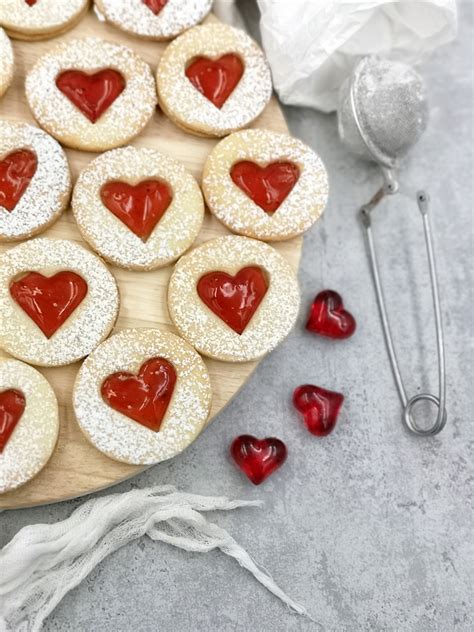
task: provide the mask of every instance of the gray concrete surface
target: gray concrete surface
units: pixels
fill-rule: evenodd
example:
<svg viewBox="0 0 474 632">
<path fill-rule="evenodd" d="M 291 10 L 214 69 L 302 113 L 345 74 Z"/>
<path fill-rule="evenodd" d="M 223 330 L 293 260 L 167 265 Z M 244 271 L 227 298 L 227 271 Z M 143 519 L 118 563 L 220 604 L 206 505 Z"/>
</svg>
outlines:
<svg viewBox="0 0 474 632">
<path fill-rule="evenodd" d="M 374 191 L 378 180 L 377 172 L 347 156 L 337 140 L 335 118 L 302 109 L 285 108 L 291 131 L 321 153 L 331 177 L 331 201 L 323 220 L 306 236 L 300 278 L 304 305 L 296 331 L 261 366 L 238 396 L 194 445 L 178 458 L 154 468 L 114 491 L 165 483 L 199 493 L 263 499 L 265 507 L 216 516 L 218 523 L 228 529 L 294 598 L 306 605 L 327 631 L 379 630 L 421 632 L 472 631 L 472 523 L 468 481 L 472 471 L 468 448 L 473 422 L 472 379 L 473 304 L 472 289 L 472 144 L 473 4 L 462 4 L 459 41 L 437 52 L 424 68 L 431 95 L 432 113 L 430 128 L 405 165 L 402 179 L 408 191 L 424 185 L 431 191 L 446 332 L 449 419 L 445 432 L 433 439 L 420 439 L 407 433 L 401 425 L 400 408 L 386 356 L 356 209 Z M 291 613 L 233 562 L 220 554 L 190 554 L 143 539 L 117 552 L 98 567 L 80 587 L 70 593 L 46 622 L 47 631 L 251 631 L 316 630 L 313 625 Z M 432 315 L 420 220 L 411 198 L 402 197 L 377 217 L 376 235 L 384 246 L 383 276 L 406 381 L 411 393 L 437 387 Z M 289 447 L 289 462 L 260 488 L 253 488 L 231 463 L 226 453 L 232 437 L 244 432 L 282 437 Z M 291 408 L 290 395 L 294 387 L 307 381 L 342 391 L 347 397 L 336 432 L 322 441 L 308 434 Z M 310 336 L 303 328 L 306 310 L 315 293 L 326 286 L 340 291 L 359 322 L 358 332 L 352 339 L 336 344 Z M 1 547 L 25 524 L 63 519 L 82 501 L 0 514 L 0 543 Z M 245 1 L 246 15 L 255 29 L 255 10 Z"/>
</svg>

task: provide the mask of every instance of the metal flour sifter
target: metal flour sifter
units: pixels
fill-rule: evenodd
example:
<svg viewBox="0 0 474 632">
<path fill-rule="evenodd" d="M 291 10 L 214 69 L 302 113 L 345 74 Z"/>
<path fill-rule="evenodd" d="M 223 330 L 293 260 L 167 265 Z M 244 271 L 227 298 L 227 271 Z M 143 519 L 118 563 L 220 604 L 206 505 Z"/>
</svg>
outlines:
<svg viewBox="0 0 474 632">
<path fill-rule="evenodd" d="M 375 244 L 372 229 L 372 216 L 375 209 L 385 197 L 397 194 L 399 187 L 394 171 L 399 167 L 399 161 L 418 140 L 426 128 L 428 117 L 428 109 L 423 78 L 410 66 L 374 56 L 369 56 L 362 59 L 354 69 L 352 74 L 341 88 L 338 115 L 338 128 L 341 139 L 349 150 L 360 157 L 378 163 L 383 176 L 383 184 L 368 203 L 359 209 L 366 236 L 369 258 L 386 345 L 394 377 L 403 407 L 403 421 L 406 427 L 415 434 L 425 436 L 438 434 L 443 428 L 447 418 L 445 407 L 445 365 L 443 331 L 433 243 L 429 215 L 428 195 L 420 190 L 416 195 L 417 204 L 422 217 L 430 277 L 435 318 L 438 358 L 439 394 L 423 393 L 408 397 L 402 377 L 394 345 L 383 293 Z M 437 405 L 438 413 L 433 424 L 427 428 L 420 427 L 413 417 L 413 406 L 423 400 Z"/>
</svg>

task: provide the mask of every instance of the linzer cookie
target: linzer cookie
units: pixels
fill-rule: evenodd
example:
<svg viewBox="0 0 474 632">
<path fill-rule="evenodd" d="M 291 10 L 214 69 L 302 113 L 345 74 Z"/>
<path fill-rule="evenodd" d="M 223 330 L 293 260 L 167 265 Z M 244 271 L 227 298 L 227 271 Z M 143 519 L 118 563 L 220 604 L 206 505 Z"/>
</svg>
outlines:
<svg viewBox="0 0 474 632">
<path fill-rule="evenodd" d="M 167 40 L 172 39 L 191 27 L 201 22 L 211 10 L 212 0 L 193 0 L 192 2 L 180 0 L 95 0 L 95 4 L 99 12 L 111 23 L 125 31 L 143 38 L 154 40 Z"/>
<path fill-rule="evenodd" d="M 0 259 L 0 346 L 16 358 L 41 366 L 54 366 L 70 364 L 86 356 L 109 335 L 117 316 L 119 305 L 118 289 L 114 278 L 100 259 L 76 243 L 66 240 L 36 239 L 22 244 L 4 253 Z"/>
<path fill-rule="evenodd" d="M 45 132 L 34 126 L 25 124 L 0 121 L 0 242 L 25 239 L 43 231 L 58 218 L 69 202 L 71 187 L 70 171 L 65 153 L 59 144 Z"/>
<path fill-rule="evenodd" d="M 85 435 L 97 449 L 116 460 L 132 464 L 152 464 L 174 457 L 189 445 L 201 431 L 209 415 L 211 396 L 210 380 L 205 364 L 191 346 L 175 335 L 154 329 L 134 329 L 123 331 L 104 342 L 83 363 L 76 380 L 73 399 L 74 407 L 78 422 Z"/>
<path fill-rule="evenodd" d="M 86 13 L 88 6 L 88 0 L 0 0 L 0 26 L 4 27 L 10 36 L 16 39 L 33 41 L 57 36 L 72 28 L 82 17 Z"/>
<path fill-rule="evenodd" d="M 254 360 L 263 356 L 285 338 L 295 323 L 299 306 L 299 290 L 295 274 L 283 257 L 272 247 L 259 241 L 237 236 L 227 236 L 208 241 L 180 259 L 171 277 L 168 290 L 168 304 L 170 315 L 180 334 L 201 353 L 220 360 L 240 362 Z"/>
<path fill-rule="evenodd" d="M 35 369 L 19 361 L 0 358 L 0 494 L 10 491 L 24 484 L 40 472 L 49 460 L 56 444 L 59 430 L 58 407 L 55 395 L 47 380 Z"/>
<path fill-rule="evenodd" d="M 270 99 L 272 88 L 270 71 L 263 53 L 254 41 L 243 31 L 221 24 L 208 24 L 192 28 L 169 44 L 161 58 L 157 73 L 158 98 L 162 109 L 175 123 L 186 131 L 200 135 L 214 137 L 224 136 L 249 124 L 260 115 Z"/>
<path fill-rule="evenodd" d="M 150 68 L 140 57 L 127 47 L 94 38 L 86 38 L 64 42 L 39 59 L 26 78 L 26 96 L 33 114 L 40 125 L 62 143 L 73 148 L 91 151 L 101 151 L 125 144 L 143 129 L 153 114 L 156 104 L 156 90 Z"/>
<path fill-rule="evenodd" d="M 14 61 L 13 50 L 9 39 L 4 30 L 0 27 L 0 97 L 4 94 L 10 85 L 13 78 Z"/>
<path fill-rule="evenodd" d="M 180 163 L 156 150 L 128 147 L 108 152 L 93 160 L 81 174 L 75 187 L 72 204 L 77 223 L 84 238 L 97 252 L 110 262 L 122 267 L 139 270 L 149 270 L 164 266 L 174 261 L 189 248 L 198 235 L 204 217 L 204 204 L 200 188 L 195 180 Z"/>
<path fill-rule="evenodd" d="M 328 195 L 328 180 L 326 170 L 318 155 L 302 142 L 285 134 L 281 134 L 261 129 L 253 129 L 234 133 L 220 142 L 211 153 L 206 162 L 203 175 L 203 189 L 209 209 L 225 225 L 231 230 L 242 235 L 267 241 L 278 241 L 291 238 L 302 233 L 318 220 L 324 210 Z"/>
</svg>

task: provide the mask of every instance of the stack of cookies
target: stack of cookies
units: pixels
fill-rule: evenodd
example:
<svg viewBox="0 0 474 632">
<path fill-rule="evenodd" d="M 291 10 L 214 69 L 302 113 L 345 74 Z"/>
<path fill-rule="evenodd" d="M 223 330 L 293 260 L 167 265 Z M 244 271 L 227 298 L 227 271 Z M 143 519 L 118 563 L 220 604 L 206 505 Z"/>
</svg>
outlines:
<svg viewBox="0 0 474 632">
<path fill-rule="evenodd" d="M 297 319 L 300 295 L 295 273 L 284 257 L 269 243 L 292 239 L 310 228 L 322 215 L 328 196 L 327 174 L 320 159 L 309 147 L 289 135 L 248 127 L 263 113 L 272 95 L 271 73 L 261 48 L 243 31 L 209 20 L 201 24 L 211 10 L 212 0 L 95 0 L 96 21 L 95 37 L 78 38 L 69 33 L 26 69 L 25 96 L 36 124 L 0 120 L 0 242 L 13 242 L 0 258 L 0 348 L 10 356 L 0 359 L 0 493 L 12 490 L 34 477 L 47 463 L 55 447 L 60 427 L 56 395 L 37 367 L 59 367 L 79 362 L 72 399 L 76 419 L 86 438 L 106 456 L 124 463 L 146 465 L 174 457 L 196 438 L 208 419 L 212 398 L 208 366 L 201 356 L 224 362 L 249 362 L 263 357 L 286 337 Z M 0 96 L 6 92 L 14 74 L 14 50 L 9 39 L 36 40 L 56 37 L 75 27 L 88 10 L 88 0 L 1 0 L 0 13 Z M 129 327 L 140 322 L 140 284 L 168 270 L 166 298 L 170 320 L 165 326 Z M 178 128 L 188 134 L 177 157 L 184 158 L 198 136 L 203 163 L 201 182 L 175 157 L 168 156 L 166 135 L 131 144 L 155 120 L 172 122 L 167 136 L 185 138 Z M 151 41 L 147 61 L 128 46 L 110 40 L 129 41 L 131 36 Z M 158 61 L 153 42 L 171 40 Z M 203 221 L 218 236 L 202 243 Z M 110 336 L 119 316 L 124 327 Z M 70 159 L 82 168 L 71 176 Z M 133 271 L 123 283 L 121 270 Z M 53 226 L 63 214 L 59 231 Z M 156 73 L 148 65 L 155 58 Z M 33 238 L 48 229 L 48 236 Z"/>
</svg>

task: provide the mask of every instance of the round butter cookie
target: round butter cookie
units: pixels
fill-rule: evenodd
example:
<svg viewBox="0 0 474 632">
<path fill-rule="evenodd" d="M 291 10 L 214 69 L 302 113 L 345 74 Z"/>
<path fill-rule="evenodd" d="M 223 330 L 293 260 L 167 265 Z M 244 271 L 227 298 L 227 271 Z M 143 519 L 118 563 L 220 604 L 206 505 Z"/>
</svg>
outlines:
<svg viewBox="0 0 474 632">
<path fill-rule="evenodd" d="M 301 141 L 288 135 L 261 129 L 253 129 L 237 132 L 220 141 L 210 154 L 204 166 L 203 179 L 203 189 L 208 207 L 221 222 L 235 233 L 266 241 L 279 241 L 292 238 L 302 233 L 318 220 L 325 208 L 328 196 L 328 180 L 326 170 L 318 155 Z"/>
<path fill-rule="evenodd" d="M 13 123 L 6 121 L 0 121 L 0 242 L 26 239 L 43 231 L 56 221 L 69 203 L 71 188 L 71 178 L 67 158 L 61 146 L 53 138 L 37 127 L 21 123 Z"/>
<path fill-rule="evenodd" d="M 153 149 L 127 147 L 106 152 L 91 162 L 81 174 L 75 186 L 72 205 L 77 224 L 85 240 L 105 259 L 121 267 L 138 270 L 152 270 L 169 264 L 181 256 L 191 245 L 198 235 L 204 216 L 204 202 L 197 182 L 181 163 Z"/>
<path fill-rule="evenodd" d="M 44 129 L 66 146 L 86 151 L 103 151 L 125 144 L 143 129 L 154 113 L 156 104 L 156 89 L 150 68 L 137 54 L 127 47 L 95 38 L 86 38 L 64 42 L 41 57 L 27 76 L 25 84 L 27 100 L 35 118 Z"/>
<path fill-rule="evenodd" d="M 152 464 L 174 457 L 191 444 L 203 428 L 209 414 L 211 401 L 210 379 L 204 362 L 191 346 L 175 335 L 155 329 L 130 329 L 116 334 L 99 346 L 86 360 L 78 373 L 74 389 L 73 402 L 77 420 L 81 429 L 90 442 L 99 450 L 111 458 L 125 463 L 145 465 Z"/>
<path fill-rule="evenodd" d="M 180 334 L 200 352 L 208 356 L 225 361 L 245 362 L 262 357 L 280 343 L 291 330 L 296 320 L 299 307 L 299 289 L 295 274 L 284 258 L 272 247 L 262 242 L 238 236 L 225 236 L 204 243 L 179 260 L 171 277 L 168 290 L 168 305 L 170 315 Z"/>
<path fill-rule="evenodd" d="M 212 0 L 195 0 L 183 2 L 183 0 L 95 0 L 95 6 L 105 19 L 120 29 L 142 38 L 160 41 L 173 39 L 184 31 L 200 23 L 210 11 L 212 6 Z"/>
<path fill-rule="evenodd" d="M 247 126 L 259 116 L 271 98 L 272 88 L 270 70 L 263 53 L 254 41 L 243 31 L 223 24 L 206 24 L 190 29 L 168 45 L 160 60 L 157 73 L 158 99 L 161 107 L 171 120 L 188 132 L 209 137 L 220 137 Z"/>
<path fill-rule="evenodd" d="M 13 490 L 27 482 L 42 470 L 49 460 L 56 445 L 59 429 L 58 406 L 54 392 L 47 380 L 34 368 L 16 360 L 0 358 L 0 494 Z"/>
<path fill-rule="evenodd" d="M 70 364 L 86 356 L 109 335 L 117 317 L 119 306 L 118 288 L 114 278 L 102 261 L 83 247 L 71 241 L 40 238 L 26 242 L 7 251 L 0 258 L 0 346 L 16 358 L 41 366 L 56 366 Z"/>
<path fill-rule="evenodd" d="M 0 97 L 7 91 L 13 79 L 14 61 L 13 50 L 9 39 L 4 30 L 0 27 Z"/>
<path fill-rule="evenodd" d="M 0 26 L 3 26 L 10 36 L 16 39 L 32 41 L 55 37 L 74 27 L 87 11 L 88 7 L 88 0 L 0 0 Z"/>
</svg>

